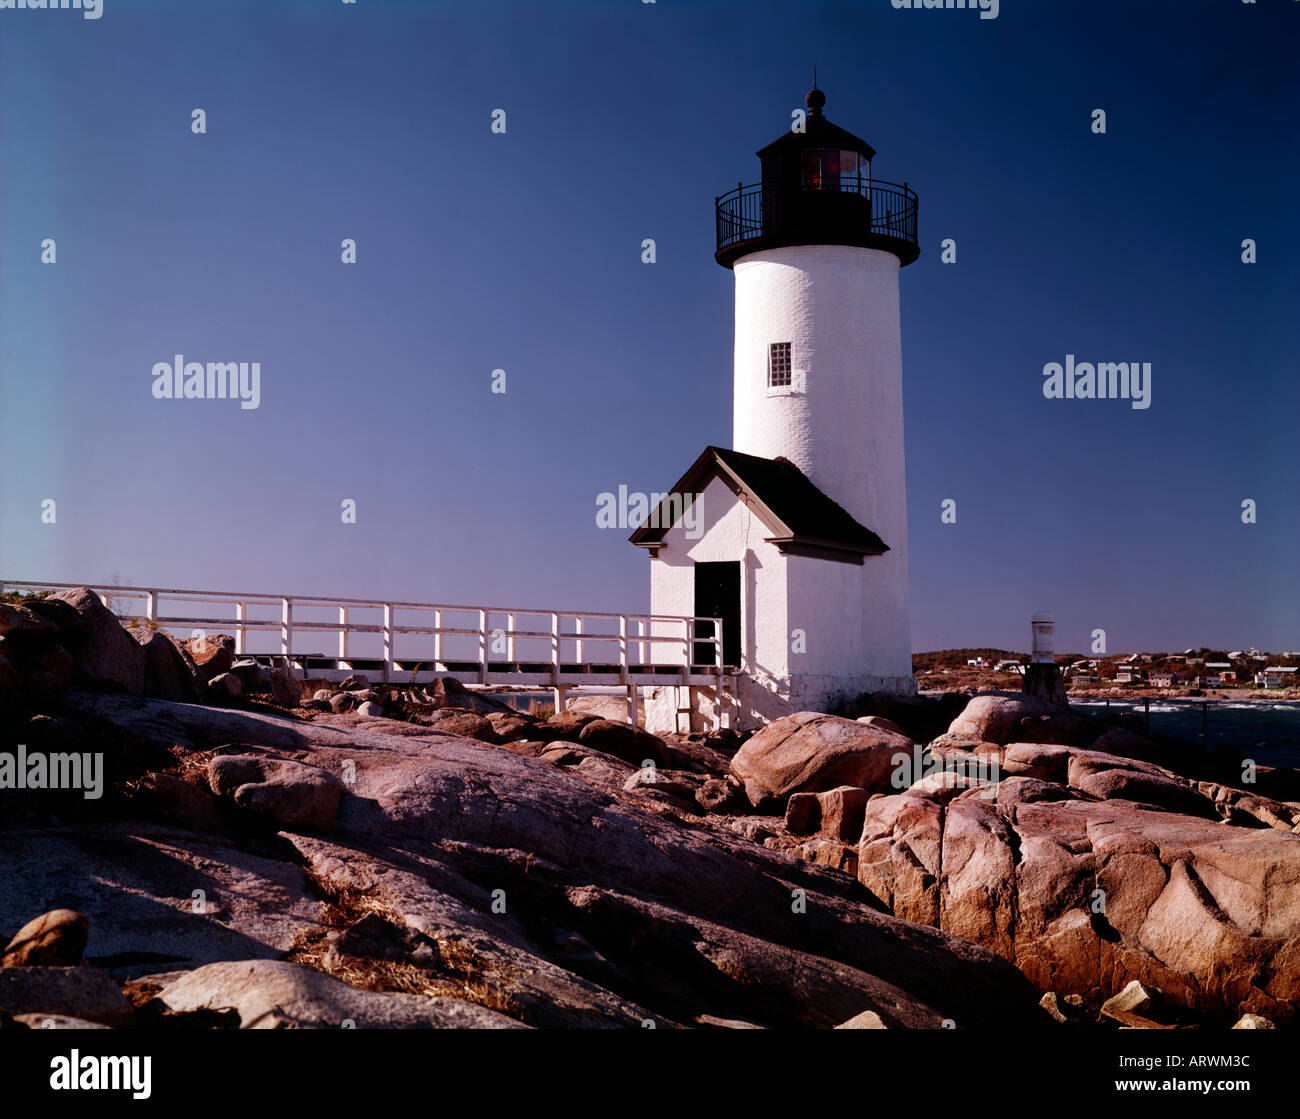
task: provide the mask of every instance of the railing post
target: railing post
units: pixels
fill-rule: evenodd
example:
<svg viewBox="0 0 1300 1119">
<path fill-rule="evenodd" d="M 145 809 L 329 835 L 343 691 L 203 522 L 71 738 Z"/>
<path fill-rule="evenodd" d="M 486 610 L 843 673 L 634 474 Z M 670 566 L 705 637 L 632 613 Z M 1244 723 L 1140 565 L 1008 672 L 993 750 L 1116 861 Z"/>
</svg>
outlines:
<svg viewBox="0 0 1300 1119">
<path fill-rule="evenodd" d="M 235 636 L 235 656 L 242 656 L 246 651 L 246 627 L 241 624 L 237 624 Z M 236 623 L 242 623 L 246 620 L 246 604 L 238 601 L 235 605 L 236 609 Z"/>
<path fill-rule="evenodd" d="M 349 632 L 348 628 L 349 612 L 347 606 L 339 606 L 338 611 L 339 626 L 338 643 L 338 660 L 345 663 L 349 658 Z"/>
<path fill-rule="evenodd" d="M 560 681 L 560 660 L 559 617 L 558 613 L 551 612 L 551 656 L 553 684 L 558 685 Z"/>
<path fill-rule="evenodd" d="M 620 666 L 620 675 L 622 682 L 626 683 L 629 679 L 628 666 L 627 615 L 619 614 L 619 644 Z"/>
<path fill-rule="evenodd" d="M 292 600 L 288 597 L 282 597 L 281 636 L 281 654 L 286 657 L 292 656 L 292 649 L 293 628 L 292 621 Z"/>
<path fill-rule="evenodd" d="M 387 683 L 391 671 L 394 657 L 393 608 L 390 603 L 383 603 L 383 627 L 382 631 L 383 645 L 383 679 Z"/>
<path fill-rule="evenodd" d="M 715 641 L 715 666 L 719 679 L 721 678 L 723 665 L 723 640 L 722 619 L 714 619 Z"/>
<path fill-rule="evenodd" d="M 146 620 L 156 623 L 158 617 L 157 596 L 156 592 L 149 589 L 146 593 Z"/>
<path fill-rule="evenodd" d="M 435 627 L 434 644 L 434 672 L 438 671 L 438 665 L 442 662 L 443 654 L 442 613 L 442 609 L 435 609 L 434 614 Z"/>
<path fill-rule="evenodd" d="M 513 664 L 515 661 L 515 639 L 514 635 L 516 628 L 516 615 L 513 613 L 507 613 L 507 643 L 506 658 L 509 663 Z"/>
<path fill-rule="evenodd" d="M 487 634 L 488 618 L 486 610 L 480 608 L 479 613 L 479 667 L 480 683 L 486 683 L 488 674 L 488 638 Z"/>
<path fill-rule="evenodd" d="M 576 651 L 576 662 L 580 665 L 585 664 L 584 653 L 584 643 L 580 636 L 576 641 L 575 649 Z M 575 632 L 580 635 L 585 632 L 584 625 L 584 619 L 582 615 L 575 615 Z"/>
</svg>

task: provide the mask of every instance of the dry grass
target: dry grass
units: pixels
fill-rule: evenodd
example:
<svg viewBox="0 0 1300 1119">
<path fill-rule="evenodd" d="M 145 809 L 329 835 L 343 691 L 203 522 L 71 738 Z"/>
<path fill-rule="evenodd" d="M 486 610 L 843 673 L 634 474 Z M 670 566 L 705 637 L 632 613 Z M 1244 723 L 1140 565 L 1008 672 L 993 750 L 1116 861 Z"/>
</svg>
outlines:
<svg viewBox="0 0 1300 1119">
<path fill-rule="evenodd" d="M 298 933 L 284 959 L 308 966 L 363 990 L 458 998 L 518 1018 L 521 1010 L 504 986 L 496 968 L 487 967 L 473 950 L 459 941 L 448 939 L 435 940 L 439 961 L 436 971 L 404 960 L 389 960 L 331 954 L 331 932 L 341 932 L 367 914 L 374 914 L 403 930 L 410 928 L 399 912 L 371 891 L 348 889 L 334 890 L 317 881 L 316 886 L 323 896 L 319 918 L 322 927 Z"/>
</svg>

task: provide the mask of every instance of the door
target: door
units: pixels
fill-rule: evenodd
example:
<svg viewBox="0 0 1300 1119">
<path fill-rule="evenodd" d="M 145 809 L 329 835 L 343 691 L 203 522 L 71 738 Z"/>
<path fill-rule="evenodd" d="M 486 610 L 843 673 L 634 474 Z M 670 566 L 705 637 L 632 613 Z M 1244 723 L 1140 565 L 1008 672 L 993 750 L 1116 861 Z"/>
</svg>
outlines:
<svg viewBox="0 0 1300 1119">
<path fill-rule="evenodd" d="M 741 565 L 739 561 L 695 563 L 694 614 L 722 618 L 723 659 L 725 664 L 735 666 L 740 665 L 741 643 Z M 713 641 L 696 641 L 692 659 L 695 664 L 712 665 L 716 662 Z M 697 637 L 713 638 L 713 623 L 697 623 Z"/>
</svg>

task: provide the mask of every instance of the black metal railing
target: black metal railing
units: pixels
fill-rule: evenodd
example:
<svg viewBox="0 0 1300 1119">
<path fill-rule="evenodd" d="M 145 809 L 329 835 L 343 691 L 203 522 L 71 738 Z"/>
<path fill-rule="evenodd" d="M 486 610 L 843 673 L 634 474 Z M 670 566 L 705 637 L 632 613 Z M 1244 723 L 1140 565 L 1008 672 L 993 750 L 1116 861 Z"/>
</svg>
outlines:
<svg viewBox="0 0 1300 1119">
<path fill-rule="evenodd" d="M 795 197 L 780 183 L 743 184 L 716 199 L 717 253 L 759 238 L 797 243 L 797 238 L 831 232 L 844 236 L 846 243 L 859 244 L 875 240 L 900 242 L 916 250 L 918 195 L 907 186 L 848 175 L 820 180 L 816 187 L 806 186 L 794 191 Z"/>
</svg>

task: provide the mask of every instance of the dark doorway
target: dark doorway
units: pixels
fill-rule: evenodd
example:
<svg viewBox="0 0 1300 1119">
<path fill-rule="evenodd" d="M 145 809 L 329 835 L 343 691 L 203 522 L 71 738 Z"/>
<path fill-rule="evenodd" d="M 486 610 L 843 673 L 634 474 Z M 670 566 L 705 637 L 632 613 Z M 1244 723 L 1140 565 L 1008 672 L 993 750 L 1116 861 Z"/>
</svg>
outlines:
<svg viewBox="0 0 1300 1119">
<path fill-rule="evenodd" d="M 738 667 L 741 659 L 741 565 L 739 561 L 695 563 L 694 614 L 722 618 L 723 663 Z M 711 665 L 715 663 L 714 646 L 711 641 L 703 642 L 696 641 L 693 655 L 693 663 Z M 713 638 L 713 623 L 697 622 L 697 636 Z"/>
</svg>

